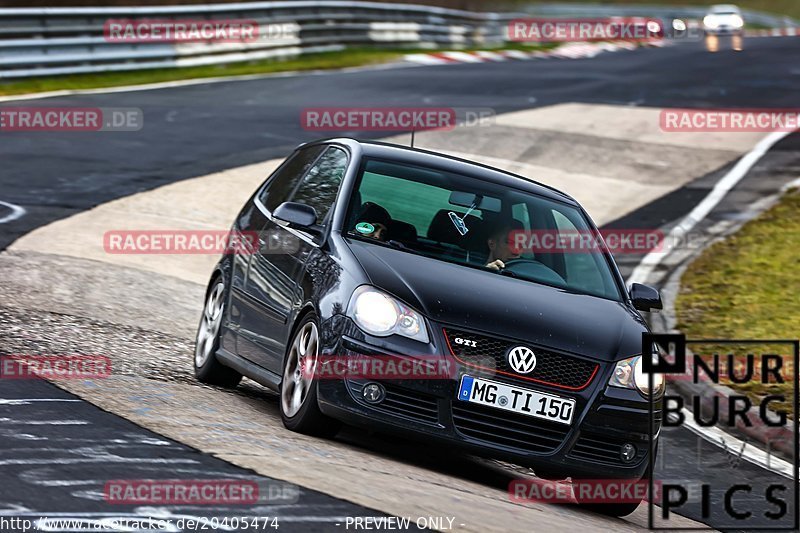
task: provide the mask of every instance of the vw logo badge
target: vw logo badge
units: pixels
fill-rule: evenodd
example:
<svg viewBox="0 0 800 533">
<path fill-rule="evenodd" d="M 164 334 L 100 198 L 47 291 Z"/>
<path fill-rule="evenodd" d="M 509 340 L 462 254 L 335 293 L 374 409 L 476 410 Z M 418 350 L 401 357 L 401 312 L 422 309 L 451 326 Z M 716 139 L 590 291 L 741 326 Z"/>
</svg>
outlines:
<svg viewBox="0 0 800 533">
<path fill-rule="evenodd" d="M 530 349 L 523 346 L 518 346 L 511 349 L 508 353 L 507 358 L 512 369 L 518 373 L 523 374 L 527 374 L 533 371 L 536 365 L 536 354 Z"/>
</svg>

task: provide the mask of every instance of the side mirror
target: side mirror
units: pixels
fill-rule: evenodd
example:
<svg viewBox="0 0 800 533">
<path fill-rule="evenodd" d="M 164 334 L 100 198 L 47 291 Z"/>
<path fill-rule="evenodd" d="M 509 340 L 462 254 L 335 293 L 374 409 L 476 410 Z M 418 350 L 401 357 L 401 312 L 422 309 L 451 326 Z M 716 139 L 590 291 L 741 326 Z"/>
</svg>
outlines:
<svg viewBox="0 0 800 533">
<path fill-rule="evenodd" d="M 660 310 L 664 308 L 659 291 L 652 287 L 637 283 L 632 283 L 630 290 L 630 298 L 634 307 L 638 310 L 647 312 Z"/>
<path fill-rule="evenodd" d="M 291 202 L 284 202 L 277 207 L 273 213 L 273 217 L 291 227 L 306 229 L 310 228 L 315 225 L 317 218 L 317 213 L 313 207 L 301 203 Z"/>
</svg>

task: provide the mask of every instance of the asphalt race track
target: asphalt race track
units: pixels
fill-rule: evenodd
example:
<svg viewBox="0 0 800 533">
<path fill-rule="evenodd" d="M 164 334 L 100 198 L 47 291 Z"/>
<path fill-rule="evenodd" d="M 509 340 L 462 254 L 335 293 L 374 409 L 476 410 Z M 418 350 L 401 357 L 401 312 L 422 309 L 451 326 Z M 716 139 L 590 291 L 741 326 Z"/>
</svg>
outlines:
<svg viewBox="0 0 800 533">
<path fill-rule="evenodd" d="M 0 132 L 0 251 L 0 273 L 4 287 L 0 289 L 0 353 L 81 353 L 111 349 L 128 368 L 108 385 L 0 380 L 0 462 L 5 482 L 0 485 L 1 517 L 69 516 L 91 521 L 117 516 L 194 517 L 243 515 L 237 507 L 117 507 L 111 513 L 101 499 L 104 480 L 202 474 L 204 478 L 251 479 L 265 487 L 286 482 L 298 488 L 295 500 L 250 507 L 245 514 L 281 518 L 280 527 L 300 531 L 342 529 L 347 516 L 385 517 L 408 508 L 425 508 L 424 515 L 454 515 L 453 530 L 563 530 L 564 526 L 635 531 L 646 526 L 646 505 L 622 521 L 562 507 L 520 508 L 488 524 L 490 513 L 511 508 L 505 490 L 518 473 L 513 467 L 434 448 L 420 455 L 414 444 L 348 429 L 333 442 L 298 438 L 281 427 L 275 397 L 249 382 L 233 393 L 202 386 L 193 381 L 189 356 L 202 288 L 194 274 L 167 276 L 62 250 L 81 244 L 78 226 L 70 227 L 68 218 L 125 197 L 156 199 L 159 187 L 205 176 L 205 183 L 242 183 L 225 171 L 282 157 L 298 144 L 324 135 L 301 128 L 300 111 L 308 107 L 359 106 L 493 108 L 500 126 L 522 135 L 527 114 L 564 104 L 584 104 L 586 109 L 631 108 L 797 108 L 800 91 L 800 40 L 789 38 L 746 39 L 743 52 L 708 53 L 700 42 L 603 54 L 589 59 L 496 62 L 422 67 L 405 65 L 341 72 L 276 76 L 262 79 L 5 102 L 1 106 L 135 107 L 143 110 L 144 126 L 138 133 L 42 133 Z M 641 187 L 647 197 L 619 215 L 590 213 L 605 227 L 660 228 L 689 213 L 746 150 L 717 146 L 707 154 L 715 163 L 709 167 L 703 153 L 692 151 L 694 174 L 679 165 L 683 152 Z M 663 434 L 660 474 L 663 479 L 697 479 L 697 462 L 728 485 L 744 479 L 757 486 L 783 478 L 747 462 L 731 462 L 732 455 L 680 428 Z M 794 133 L 778 143 L 710 214 L 704 226 L 739 220 L 755 204 L 800 177 L 800 136 Z M 604 152 L 635 160 L 638 144 L 621 138 L 589 139 L 565 126 L 534 134 L 518 152 L 501 158 L 583 174 L 579 159 Z M 498 158 L 478 131 L 444 138 L 420 135 L 420 146 Z M 346 480 L 364 478 L 364 485 L 336 489 L 337 465 L 364 460 L 363 470 L 342 474 Z M 185 415 L 187 420 L 208 420 L 220 433 L 216 435 L 175 422 Z M 618 260 L 627 277 L 642 257 L 627 256 Z M 121 281 L 111 298 L 96 285 L 113 278 Z M 558 159 L 536 143 L 546 141 L 565 147 Z M 446 486 L 454 508 L 432 494 Z M 386 137 L 378 132 L 339 132 L 360 137 Z M 180 198 L 188 204 L 196 200 L 186 186 Z M 473 514 L 454 514 L 444 510 L 473 508 Z M 720 524 L 722 509 L 713 508 L 712 520 Z M 700 520 L 696 507 L 685 516 Z M 200 206 L 213 205 L 214 199 L 203 198 Z M 386 497 L 373 493 L 385 486 Z M 398 487 L 419 489 L 403 494 Z M 217 220 L 222 229 L 231 221 Z"/>
</svg>

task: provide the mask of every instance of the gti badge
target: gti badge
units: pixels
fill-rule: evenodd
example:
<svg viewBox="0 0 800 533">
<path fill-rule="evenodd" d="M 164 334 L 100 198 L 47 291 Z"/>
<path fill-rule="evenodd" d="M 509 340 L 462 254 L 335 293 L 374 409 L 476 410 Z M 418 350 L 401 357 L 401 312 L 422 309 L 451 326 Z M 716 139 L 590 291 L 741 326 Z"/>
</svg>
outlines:
<svg viewBox="0 0 800 533">
<path fill-rule="evenodd" d="M 477 341 L 474 340 L 464 339 L 460 337 L 457 337 L 454 339 L 456 344 L 463 345 L 469 347 L 473 347 L 477 348 Z"/>
<path fill-rule="evenodd" d="M 508 361 L 512 369 L 518 373 L 527 374 L 533 371 L 536 365 L 536 356 L 532 350 L 523 346 L 518 346 L 511 349 L 507 354 Z"/>
</svg>

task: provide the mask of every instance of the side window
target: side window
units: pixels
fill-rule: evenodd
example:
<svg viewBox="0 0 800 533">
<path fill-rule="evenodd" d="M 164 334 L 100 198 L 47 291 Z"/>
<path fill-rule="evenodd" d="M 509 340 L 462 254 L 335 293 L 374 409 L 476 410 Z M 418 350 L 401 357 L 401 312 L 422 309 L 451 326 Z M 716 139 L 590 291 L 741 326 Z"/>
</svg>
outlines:
<svg viewBox="0 0 800 533">
<path fill-rule="evenodd" d="M 524 230 L 531 230 L 531 223 L 527 204 L 523 203 L 518 204 L 514 204 L 512 207 L 512 217 L 517 221 L 521 222 Z"/>
<path fill-rule="evenodd" d="M 591 251 L 578 249 L 574 250 L 568 250 L 563 254 L 566 270 L 566 280 L 572 285 L 583 289 L 591 293 L 602 292 L 604 287 L 602 278 L 595 264 L 595 255 Z M 580 232 L 572 222 L 563 214 L 556 210 L 552 211 L 558 233 L 574 236 L 585 232 Z"/>
<path fill-rule="evenodd" d="M 271 212 L 275 209 L 282 203 L 288 200 L 292 192 L 301 178 L 303 177 L 325 147 L 323 146 L 314 146 L 302 149 L 296 152 L 277 173 L 269 181 L 266 187 L 259 195 L 259 199 L 266 207 Z"/>
<path fill-rule="evenodd" d="M 331 146 L 308 172 L 300 184 L 291 201 L 305 204 L 315 208 L 317 215 L 317 222 L 323 224 L 333 205 L 343 177 L 346 171 L 348 159 L 346 151 Z"/>
</svg>

